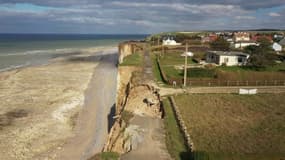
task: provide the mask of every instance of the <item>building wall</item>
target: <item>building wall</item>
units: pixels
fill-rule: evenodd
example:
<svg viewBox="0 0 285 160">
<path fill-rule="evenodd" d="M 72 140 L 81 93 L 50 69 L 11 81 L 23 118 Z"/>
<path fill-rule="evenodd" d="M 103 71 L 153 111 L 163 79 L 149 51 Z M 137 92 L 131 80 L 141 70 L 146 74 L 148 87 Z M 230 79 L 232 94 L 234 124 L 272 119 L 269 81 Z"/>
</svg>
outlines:
<svg viewBox="0 0 285 160">
<path fill-rule="evenodd" d="M 220 56 L 219 66 L 220 65 L 226 64 L 228 66 L 233 66 L 238 65 L 238 57 L 236 56 L 226 56 L 222 55 L 224 56 Z"/>
<path fill-rule="evenodd" d="M 246 36 L 240 36 L 242 37 L 237 37 L 236 36 L 235 41 L 249 41 L 250 39 L 251 38 Z"/>
<path fill-rule="evenodd" d="M 238 43 L 234 43 L 234 48 L 243 48 L 247 46 L 254 45 L 258 45 L 255 43 L 240 43 L 236 42 Z"/>
<path fill-rule="evenodd" d="M 282 51 L 282 46 L 276 43 L 273 44 L 273 49 L 276 51 Z"/>
<path fill-rule="evenodd" d="M 227 64 L 225 65 L 228 66 L 238 66 L 245 65 L 247 61 L 247 57 L 241 56 L 231 56 L 221 55 L 220 58 L 219 65 Z M 240 58 L 240 62 L 239 60 Z"/>
<path fill-rule="evenodd" d="M 206 62 L 209 63 L 214 63 L 220 65 L 226 64 L 224 65 L 229 66 L 245 65 L 247 61 L 247 58 L 249 57 L 239 56 L 233 56 L 221 55 L 217 55 L 213 53 L 208 53 L 206 57 Z M 240 58 L 240 63 L 239 61 Z"/>
</svg>

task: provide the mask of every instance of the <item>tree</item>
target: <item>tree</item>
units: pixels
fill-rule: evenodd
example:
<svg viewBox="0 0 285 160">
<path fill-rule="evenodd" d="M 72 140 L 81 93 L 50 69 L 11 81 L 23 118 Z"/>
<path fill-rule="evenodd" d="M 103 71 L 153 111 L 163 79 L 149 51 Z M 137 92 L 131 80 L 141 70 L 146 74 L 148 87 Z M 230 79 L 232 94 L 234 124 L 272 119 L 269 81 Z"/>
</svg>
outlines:
<svg viewBox="0 0 285 160">
<path fill-rule="evenodd" d="M 273 51 L 271 47 L 271 43 L 268 39 L 264 38 L 262 38 L 258 40 L 259 44 L 258 46 L 247 46 L 243 51 L 251 55 L 248 61 L 249 63 L 247 64 L 258 69 L 263 68 L 264 68 L 267 66 L 274 65 L 275 63 L 276 56 Z"/>
<path fill-rule="evenodd" d="M 218 37 L 215 41 L 211 42 L 210 45 L 211 49 L 219 51 L 228 51 L 230 48 L 230 43 L 226 41 L 226 40 L 221 37 Z"/>
</svg>

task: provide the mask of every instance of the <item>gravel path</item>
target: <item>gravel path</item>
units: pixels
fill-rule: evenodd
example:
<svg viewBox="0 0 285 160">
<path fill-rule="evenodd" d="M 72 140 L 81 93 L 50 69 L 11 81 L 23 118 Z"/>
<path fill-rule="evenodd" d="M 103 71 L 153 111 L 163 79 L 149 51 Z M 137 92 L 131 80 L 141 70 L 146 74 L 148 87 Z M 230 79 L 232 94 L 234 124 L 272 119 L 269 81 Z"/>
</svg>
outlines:
<svg viewBox="0 0 285 160">
<path fill-rule="evenodd" d="M 84 107 L 79 115 L 78 122 L 75 129 L 76 131 L 75 136 L 71 139 L 63 146 L 62 151 L 58 158 L 60 159 L 79 160 L 81 159 L 84 160 L 101 151 L 107 138 L 109 129 L 112 122 L 112 114 L 115 113 L 116 85 L 117 87 L 117 69 L 116 65 L 117 61 L 117 54 L 115 49 L 113 49 L 101 54 L 103 54 L 100 60 L 99 64 L 95 69 L 92 79 L 87 90 L 85 94 L 85 102 Z"/>
</svg>

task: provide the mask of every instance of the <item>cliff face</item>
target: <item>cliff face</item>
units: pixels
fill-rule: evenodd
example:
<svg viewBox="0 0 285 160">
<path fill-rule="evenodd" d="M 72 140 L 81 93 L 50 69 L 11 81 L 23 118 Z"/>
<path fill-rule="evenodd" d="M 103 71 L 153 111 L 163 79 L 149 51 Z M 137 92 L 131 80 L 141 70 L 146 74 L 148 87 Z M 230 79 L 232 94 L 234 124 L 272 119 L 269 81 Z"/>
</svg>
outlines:
<svg viewBox="0 0 285 160">
<path fill-rule="evenodd" d="M 130 41 L 132 42 L 124 42 L 119 44 L 119 63 L 122 63 L 125 57 L 129 55 L 133 54 L 137 51 L 142 50 L 142 45 L 145 44 L 140 42 L 136 42 Z"/>
</svg>

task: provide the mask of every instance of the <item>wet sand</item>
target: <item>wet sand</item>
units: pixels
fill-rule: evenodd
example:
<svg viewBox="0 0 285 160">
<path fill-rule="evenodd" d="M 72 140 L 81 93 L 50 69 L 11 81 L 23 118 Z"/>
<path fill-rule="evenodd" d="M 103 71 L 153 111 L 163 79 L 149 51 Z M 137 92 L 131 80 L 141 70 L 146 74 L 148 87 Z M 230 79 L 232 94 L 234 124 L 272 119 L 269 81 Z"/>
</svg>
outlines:
<svg viewBox="0 0 285 160">
<path fill-rule="evenodd" d="M 57 150 L 61 150 L 67 139 L 75 136 L 75 128 L 78 116 L 85 102 L 85 92 L 92 78 L 93 73 L 101 58 L 102 57 L 97 55 L 103 52 L 96 53 L 100 50 L 105 50 L 105 47 L 100 49 L 91 49 L 85 50 L 80 53 L 67 56 L 59 56 L 50 63 L 46 65 L 23 68 L 0 73 L 0 155 L 1 159 L 9 160 L 20 159 L 38 159 L 47 158 L 52 159 L 56 158 L 56 154 L 49 154 Z"/>
</svg>

